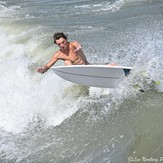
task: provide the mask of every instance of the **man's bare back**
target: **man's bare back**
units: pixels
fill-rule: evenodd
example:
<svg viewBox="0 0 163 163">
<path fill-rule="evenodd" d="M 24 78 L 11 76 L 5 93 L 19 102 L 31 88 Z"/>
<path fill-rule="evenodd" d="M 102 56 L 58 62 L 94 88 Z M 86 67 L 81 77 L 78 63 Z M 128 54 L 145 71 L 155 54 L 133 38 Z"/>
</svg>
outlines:
<svg viewBox="0 0 163 163">
<path fill-rule="evenodd" d="M 55 53 L 51 60 L 44 66 L 43 67 L 38 69 L 38 72 L 42 73 L 46 72 L 49 68 L 59 60 L 63 60 L 66 66 L 67 65 L 76 65 L 89 64 L 82 50 L 82 45 L 75 41 L 73 42 L 68 42 L 67 40 L 67 36 L 62 33 L 55 33 L 53 39 L 54 37 L 54 43 L 58 45 L 60 47 L 59 51 Z"/>
</svg>

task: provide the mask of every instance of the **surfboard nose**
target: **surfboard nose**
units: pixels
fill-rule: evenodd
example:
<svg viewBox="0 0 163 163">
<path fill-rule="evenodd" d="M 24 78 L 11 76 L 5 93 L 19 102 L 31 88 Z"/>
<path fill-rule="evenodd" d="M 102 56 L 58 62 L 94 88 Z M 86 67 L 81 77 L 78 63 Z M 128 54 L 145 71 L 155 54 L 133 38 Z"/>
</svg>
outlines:
<svg viewBox="0 0 163 163">
<path fill-rule="evenodd" d="M 132 69 L 123 69 L 126 77 L 127 76 L 130 74 L 130 70 Z"/>
</svg>

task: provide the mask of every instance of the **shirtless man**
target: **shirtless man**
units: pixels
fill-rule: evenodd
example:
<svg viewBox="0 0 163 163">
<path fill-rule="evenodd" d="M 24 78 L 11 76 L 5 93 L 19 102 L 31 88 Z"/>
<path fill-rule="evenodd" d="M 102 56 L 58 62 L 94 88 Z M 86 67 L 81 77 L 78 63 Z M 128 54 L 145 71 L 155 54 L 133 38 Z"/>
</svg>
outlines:
<svg viewBox="0 0 163 163">
<path fill-rule="evenodd" d="M 58 45 L 60 48 L 54 55 L 50 61 L 44 66 L 43 67 L 38 69 L 39 74 L 40 73 L 43 73 L 47 71 L 48 71 L 49 68 L 59 60 L 63 60 L 66 66 L 67 65 L 84 65 L 89 64 L 82 50 L 82 45 L 75 41 L 73 42 L 68 42 L 67 39 L 67 35 L 66 35 L 63 33 L 55 33 L 53 37 L 54 41 L 54 43 Z"/>
</svg>

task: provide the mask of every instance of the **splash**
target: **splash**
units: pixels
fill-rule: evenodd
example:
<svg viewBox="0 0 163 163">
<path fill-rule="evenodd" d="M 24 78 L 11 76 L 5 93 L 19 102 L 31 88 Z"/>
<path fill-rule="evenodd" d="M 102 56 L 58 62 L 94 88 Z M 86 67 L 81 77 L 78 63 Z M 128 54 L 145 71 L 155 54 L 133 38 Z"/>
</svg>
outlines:
<svg viewBox="0 0 163 163">
<path fill-rule="evenodd" d="M 37 57 L 40 51 L 46 56 L 55 47 L 47 47 L 47 45 L 43 47 L 39 46 L 41 45 L 43 40 L 38 43 L 38 40 L 40 40 L 40 35 L 37 35 L 37 31 L 39 34 L 38 28 L 27 29 L 26 31 L 21 30 L 24 27 L 19 27 L 20 33 L 18 33 L 12 29 L 5 29 L 1 26 L 0 31 L 1 34 L 0 39 L 3 40 L 0 46 L 1 50 L 0 57 L 0 71 L 1 75 L 0 86 L 0 106 L 1 110 L 0 119 L 0 128 L 6 131 L 11 132 L 21 132 L 27 127 L 29 123 L 33 122 L 38 117 L 44 121 L 46 125 L 51 126 L 56 126 L 63 122 L 67 118 L 73 114 L 78 110 L 78 101 L 68 94 L 65 96 L 64 92 L 64 88 L 68 86 L 59 78 L 49 71 L 49 73 L 44 75 L 37 74 L 37 64 L 35 64 L 35 61 L 40 62 L 43 60 L 41 57 Z"/>
</svg>

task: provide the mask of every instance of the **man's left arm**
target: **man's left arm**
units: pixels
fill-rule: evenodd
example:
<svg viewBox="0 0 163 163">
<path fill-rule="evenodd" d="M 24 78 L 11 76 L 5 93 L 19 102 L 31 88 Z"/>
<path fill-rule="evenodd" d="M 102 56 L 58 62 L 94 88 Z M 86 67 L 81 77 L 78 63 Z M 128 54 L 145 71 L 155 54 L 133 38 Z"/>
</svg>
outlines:
<svg viewBox="0 0 163 163">
<path fill-rule="evenodd" d="M 82 45 L 78 42 L 73 42 L 73 45 L 75 49 L 74 52 L 77 52 L 81 50 L 82 49 Z"/>
</svg>

